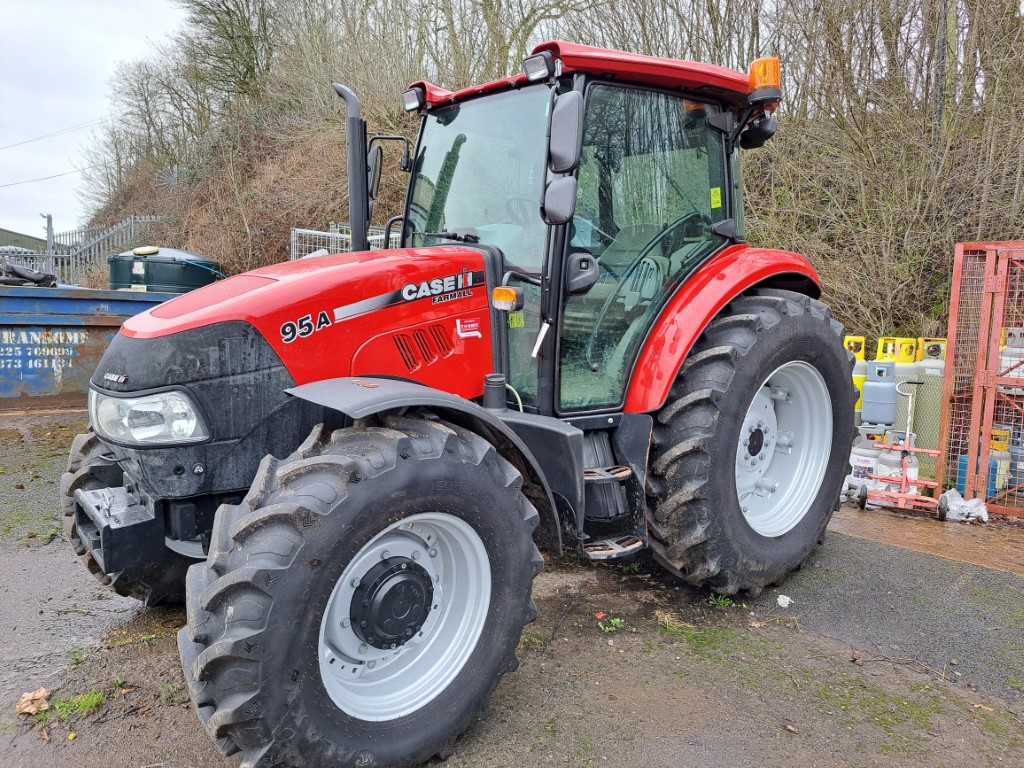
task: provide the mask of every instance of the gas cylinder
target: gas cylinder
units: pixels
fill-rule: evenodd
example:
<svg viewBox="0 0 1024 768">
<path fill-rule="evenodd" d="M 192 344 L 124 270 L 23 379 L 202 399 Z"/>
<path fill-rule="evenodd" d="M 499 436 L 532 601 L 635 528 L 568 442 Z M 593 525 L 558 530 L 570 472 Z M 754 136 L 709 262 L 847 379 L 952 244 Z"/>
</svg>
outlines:
<svg viewBox="0 0 1024 768">
<path fill-rule="evenodd" d="M 903 475 L 903 455 L 901 451 L 882 449 L 878 462 L 877 475 L 895 478 L 895 482 L 888 483 L 883 480 L 879 481 L 880 487 L 884 490 L 899 492 L 901 488 L 901 479 Z M 887 444 L 915 447 L 915 436 L 912 432 L 908 435 L 904 432 L 891 430 L 886 433 Z M 920 464 L 916 453 L 908 453 L 906 476 L 911 481 L 918 479 L 920 475 Z M 918 490 L 916 485 L 909 484 L 906 493 L 917 494 Z"/>
<path fill-rule="evenodd" d="M 946 357 L 947 338 L 939 338 L 919 337 L 917 340 L 916 361 L 921 362 L 930 359 L 944 361 Z"/>
<path fill-rule="evenodd" d="M 946 338 L 918 338 L 918 378 L 923 384 L 917 388 L 915 400 L 914 426 L 917 447 L 929 449 L 938 449 L 942 395 L 945 366 Z M 935 458 L 927 455 L 920 455 L 921 471 L 925 476 L 935 477 Z"/>
<path fill-rule="evenodd" d="M 877 344 L 876 361 L 890 361 L 894 363 L 895 384 L 918 379 L 917 351 L 918 347 L 917 338 L 901 337 L 880 337 Z M 907 408 L 908 400 L 899 397 L 897 401 L 897 412 L 892 422 L 885 422 L 902 425 L 907 423 Z"/>
<path fill-rule="evenodd" d="M 985 490 L 983 498 L 988 499 L 994 497 L 996 493 L 997 465 L 995 459 L 988 459 L 988 466 L 985 484 Z M 958 465 L 956 483 L 956 487 L 959 493 L 966 498 L 966 487 L 968 458 L 968 454 L 962 454 L 958 456 Z"/>
<path fill-rule="evenodd" d="M 876 355 L 876 360 L 888 360 L 899 363 L 914 363 L 917 358 L 918 342 L 917 338 L 901 337 L 880 337 L 877 344 Z"/>
<path fill-rule="evenodd" d="M 883 449 L 876 447 L 883 441 L 884 437 L 881 431 L 866 425 L 857 428 L 859 433 L 854 443 L 850 458 L 851 473 L 847 478 L 846 486 L 855 491 L 862 485 L 866 485 L 870 489 L 878 488 L 879 482 L 870 476 L 877 473 L 878 461 Z"/>
<path fill-rule="evenodd" d="M 1011 464 L 1011 454 L 1009 450 L 1009 444 L 1010 430 L 993 428 L 991 432 L 990 445 L 990 457 L 995 462 L 996 472 L 995 490 L 999 492 L 1005 490 L 1009 487 Z"/>
<path fill-rule="evenodd" d="M 1002 333 L 1005 341 L 1000 350 L 999 374 L 1004 378 L 1017 380 L 1013 383 L 999 385 L 1000 390 L 1009 394 L 1024 395 L 1024 331 L 1020 328 L 1005 328 Z"/>
<path fill-rule="evenodd" d="M 844 343 L 847 349 L 854 357 L 854 364 L 852 377 L 858 396 L 854 407 L 855 415 L 855 425 L 859 426 L 862 421 L 862 398 L 863 386 L 867 373 L 867 364 L 865 358 L 865 336 L 845 336 Z"/>
<path fill-rule="evenodd" d="M 1012 492 L 1020 497 L 1024 497 L 1024 445 L 1018 443 L 1009 445 L 1010 461 L 1009 487 L 1016 489 Z"/>
<path fill-rule="evenodd" d="M 985 482 L 984 499 L 990 499 L 1009 487 L 1011 475 L 1012 457 L 1008 444 L 1009 431 L 993 428 L 990 439 Z M 958 468 L 956 482 L 957 489 L 963 496 L 965 494 L 968 460 L 968 454 L 958 455 Z M 979 472 L 981 461 L 979 456 Z"/>
<path fill-rule="evenodd" d="M 895 423 L 897 412 L 897 399 L 895 375 L 895 363 L 891 361 L 871 361 L 867 366 L 867 377 L 863 386 L 862 409 L 862 415 L 864 424 L 891 425 Z"/>
</svg>

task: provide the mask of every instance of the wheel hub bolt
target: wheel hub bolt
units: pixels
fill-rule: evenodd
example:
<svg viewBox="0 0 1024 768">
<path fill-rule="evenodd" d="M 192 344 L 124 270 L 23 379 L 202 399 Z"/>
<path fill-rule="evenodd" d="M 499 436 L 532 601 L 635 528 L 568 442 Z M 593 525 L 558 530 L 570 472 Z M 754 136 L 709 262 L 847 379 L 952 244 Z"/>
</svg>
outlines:
<svg viewBox="0 0 1024 768">
<path fill-rule="evenodd" d="M 412 552 L 412 560 L 416 560 L 420 559 L 421 555 L 421 554 L 418 549 Z"/>
<path fill-rule="evenodd" d="M 380 557 L 382 560 L 386 560 L 390 558 L 390 551 L 386 549 L 381 552 Z"/>
<path fill-rule="evenodd" d="M 434 559 L 437 555 L 437 548 L 433 548 L 429 550 L 429 556 Z"/>
<path fill-rule="evenodd" d="M 368 646 L 365 644 L 361 644 L 358 649 L 359 654 L 365 654 Z"/>
<path fill-rule="evenodd" d="M 350 584 L 351 587 L 356 588 L 360 585 L 360 579 L 358 578 L 353 578 Z"/>
<path fill-rule="evenodd" d="M 372 660 L 367 662 L 367 667 L 368 669 L 372 669 L 376 666 L 376 662 Z"/>
<path fill-rule="evenodd" d="M 342 620 L 341 625 L 344 628 L 349 628 L 351 624 L 350 618 L 346 618 Z"/>
</svg>

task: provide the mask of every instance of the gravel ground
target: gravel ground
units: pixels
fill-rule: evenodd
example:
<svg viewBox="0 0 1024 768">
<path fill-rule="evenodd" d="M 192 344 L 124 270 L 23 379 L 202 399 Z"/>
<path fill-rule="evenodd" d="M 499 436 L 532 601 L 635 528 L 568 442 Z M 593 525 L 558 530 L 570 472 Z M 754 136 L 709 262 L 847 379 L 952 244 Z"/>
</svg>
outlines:
<svg viewBox="0 0 1024 768">
<path fill-rule="evenodd" d="M 1018 576 L 850 537 L 834 536 L 810 558 L 802 571 L 789 578 L 782 589 L 797 601 L 791 610 L 798 614 L 802 626 L 880 656 L 911 658 L 956 681 L 990 694 L 1024 705 L 1024 579 Z M 762 607 L 771 598 L 770 594 L 754 603 Z"/>
<path fill-rule="evenodd" d="M 504 768 L 508 766 L 726 766 L 733 768 L 775 766 L 1024 766 L 1024 578 L 833 532 L 799 573 L 755 599 L 719 600 L 673 581 L 646 559 L 604 566 L 553 559 L 534 587 L 541 615 L 526 631 L 520 646 L 521 668 L 501 682 L 490 715 L 460 739 L 454 756 L 433 768 Z M 72 435 L 82 426 L 79 416 L 6 418 L 0 442 L 0 767 L 138 768 L 142 766 L 226 768 L 236 761 L 220 757 L 191 710 L 181 680 L 173 634 L 185 619 L 180 609 L 143 610 L 132 601 L 112 597 L 89 575 L 57 534 L 57 482 Z M 46 724 L 13 714 L 17 694 L 45 684 L 65 713 Z M 93 713 L 76 712 L 70 703 L 86 693 L 101 701 Z M 780 593 L 794 600 L 787 610 L 778 605 Z M 890 540 L 899 541 L 899 520 L 895 520 Z"/>
</svg>

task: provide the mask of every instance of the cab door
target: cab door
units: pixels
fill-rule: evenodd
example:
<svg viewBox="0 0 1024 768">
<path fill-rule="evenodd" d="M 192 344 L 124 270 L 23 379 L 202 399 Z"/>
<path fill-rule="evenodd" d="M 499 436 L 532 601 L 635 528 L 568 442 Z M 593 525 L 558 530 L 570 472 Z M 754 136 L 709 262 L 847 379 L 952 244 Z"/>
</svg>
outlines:
<svg viewBox="0 0 1024 768">
<path fill-rule="evenodd" d="M 562 413 L 620 408 L 636 356 L 666 301 L 697 267 L 727 243 L 727 238 L 712 231 L 715 225 L 731 216 L 724 135 L 706 122 L 722 109 L 718 105 L 655 90 L 594 82 L 587 91 L 582 152 L 578 173 L 578 191 L 569 253 L 584 251 L 596 257 L 600 272 L 597 283 L 586 293 L 564 297 L 558 363 L 557 410 Z"/>
</svg>

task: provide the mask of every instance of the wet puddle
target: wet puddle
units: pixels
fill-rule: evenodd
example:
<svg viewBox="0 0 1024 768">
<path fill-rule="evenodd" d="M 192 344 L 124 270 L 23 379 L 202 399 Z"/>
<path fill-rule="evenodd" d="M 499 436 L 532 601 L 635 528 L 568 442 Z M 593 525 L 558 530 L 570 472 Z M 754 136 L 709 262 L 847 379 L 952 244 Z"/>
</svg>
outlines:
<svg viewBox="0 0 1024 768">
<path fill-rule="evenodd" d="M 45 546 L 31 548 L 14 544 L 0 544 L 0 643 L 0 700 L 12 699 L 23 691 L 52 686 L 59 674 L 75 663 L 111 629 L 131 619 L 142 607 L 138 601 L 118 596 L 96 581 L 62 540 L 58 539 Z"/>
<path fill-rule="evenodd" d="M 979 523 L 941 522 L 934 518 L 910 517 L 883 508 L 863 511 L 850 504 L 845 504 L 835 513 L 829 526 L 830 531 L 949 559 L 1024 576 L 1024 527 L 1000 523 L 983 524 Z"/>
</svg>

